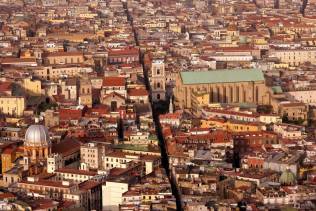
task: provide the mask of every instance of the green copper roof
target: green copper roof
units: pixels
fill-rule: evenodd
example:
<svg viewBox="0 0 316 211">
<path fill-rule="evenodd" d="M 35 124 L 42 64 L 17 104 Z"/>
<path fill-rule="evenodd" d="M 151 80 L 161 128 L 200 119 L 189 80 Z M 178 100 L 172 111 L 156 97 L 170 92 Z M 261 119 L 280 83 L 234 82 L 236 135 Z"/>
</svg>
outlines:
<svg viewBox="0 0 316 211">
<path fill-rule="evenodd" d="M 197 72 L 193 71 L 183 72 L 180 73 L 183 84 L 187 85 L 194 84 L 199 84 L 220 83 L 245 82 L 254 81 L 262 81 L 264 80 L 264 76 L 261 70 L 257 69 L 225 69 L 221 70 L 203 71 Z"/>
<path fill-rule="evenodd" d="M 294 173 L 290 172 L 292 171 L 288 169 L 284 171 L 281 175 L 279 179 L 279 182 L 283 185 L 294 185 L 296 181 L 296 177 L 295 177 Z"/>
<path fill-rule="evenodd" d="M 275 86 L 271 87 L 271 88 L 274 94 L 278 94 L 283 93 L 283 91 L 281 87 L 282 86 Z"/>
</svg>

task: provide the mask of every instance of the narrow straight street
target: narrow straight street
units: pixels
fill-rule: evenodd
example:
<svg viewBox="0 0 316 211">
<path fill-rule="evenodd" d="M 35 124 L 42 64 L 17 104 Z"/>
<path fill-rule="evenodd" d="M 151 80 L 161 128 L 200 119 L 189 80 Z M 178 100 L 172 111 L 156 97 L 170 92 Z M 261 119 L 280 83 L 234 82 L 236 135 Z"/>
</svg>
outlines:
<svg viewBox="0 0 316 211">
<path fill-rule="evenodd" d="M 157 108 L 157 104 L 154 104 L 150 98 L 151 103 L 152 113 L 157 135 L 159 142 L 161 153 L 161 159 L 162 165 L 165 170 L 170 182 L 172 190 L 172 194 L 175 196 L 177 209 L 179 211 L 183 210 L 181 205 L 181 201 L 179 191 L 169 167 L 169 160 L 167 152 L 166 147 L 165 141 L 163 136 L 161 127 L 159 119 L 159 112 Z M 148 89 L 150 93 L 150 84 L 149 79 L 148 72 L 145 68 L 143 57 L 145 55 L 141 54 L 140 57 L 140 61 L 142 65 L 144 73 L 143 73 L 147 91 Z M 137 33 L 134 27 L 132 15 L 129 13 L 128 8 L 126 3 L 124 3 L 125 10 L 127 14 L 128 19 L 130 22 L 133 29 L 136 46 L 139 46 L 138 38 L 137 37 Z"/>
</svg>

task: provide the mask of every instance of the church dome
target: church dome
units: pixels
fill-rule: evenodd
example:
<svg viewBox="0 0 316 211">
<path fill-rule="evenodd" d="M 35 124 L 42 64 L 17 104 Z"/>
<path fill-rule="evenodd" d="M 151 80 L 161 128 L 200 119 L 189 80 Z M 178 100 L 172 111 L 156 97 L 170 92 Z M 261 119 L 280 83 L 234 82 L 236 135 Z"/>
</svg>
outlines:
<svg viewBox="0 0 316 211">
<path fill-rule="evenodd" d="M 294 185 L 296 182 L 296 177 L 293 172 L 292 173 L 290 169 L 288 169 L 282 173 L 279 179 L 279 182 L 283 185 Z"/>
<path fill-rule="evenodd" d="M 36 147 L 47 147 L 51 144 L 49 136 L 48 130 L 45 126 L 41 125 L 31 125 L 27 130 L 25 136 L 25 140 L 24 144 L 25 146 Z"/>
</svg>

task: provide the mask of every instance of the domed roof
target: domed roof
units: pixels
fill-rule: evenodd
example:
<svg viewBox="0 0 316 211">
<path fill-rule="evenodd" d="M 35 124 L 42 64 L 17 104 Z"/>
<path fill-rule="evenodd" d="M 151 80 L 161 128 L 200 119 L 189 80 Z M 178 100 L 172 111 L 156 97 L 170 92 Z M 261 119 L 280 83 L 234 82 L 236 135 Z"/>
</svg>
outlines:
<svg viewBox="0 0 316 211">
<path fill-rule="evenodd" d="M 25 136 L 25 140 L 24 144 L 25 146 L 40 147 L 46 147 L 52 144 L 51 143 L 49 136 L 48 130 L 45 126 L 41 125 L 31 125 L 27 130 Z"/>
<path fill-rule="evenodd" d="M 294 185 L 296 182 L 296 175 L 295 177 L 294 173 L 292 173 L 290 169 L 288 169 L 282 173 L 279 179 L 279 182 L 283 185 Z"/>
</svg>

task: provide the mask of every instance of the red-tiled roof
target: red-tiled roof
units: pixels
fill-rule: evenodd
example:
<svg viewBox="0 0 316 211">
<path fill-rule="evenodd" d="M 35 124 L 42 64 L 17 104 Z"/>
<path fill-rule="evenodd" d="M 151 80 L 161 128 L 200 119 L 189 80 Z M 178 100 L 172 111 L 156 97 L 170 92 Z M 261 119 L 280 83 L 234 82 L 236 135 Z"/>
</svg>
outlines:
<svg viewBox="0 0 316 211">
<path fill-rule="evenodd" d="M 87 180 L 89 181 L 86 181 L 82 183 L 79 184 L 79 187 L 80 189 L 89 190 L 101 184 L 102 183 L 91 180 Z"/>
<path fill-rule="evenodd" d="M 140 89 L 132 88 L 134 89 L 129 89 L 128 91 L 128 95 L 131 96 L 148 96 L 148 91 L 145 89 Z"/>
<path fill-rule="evenodd" d="M 246 117 L 255 118 L 259 116 L 258 114 L 246 113 L 233 111 L 229 110 L 219 109 L 210 109 L 207 111 L 214 113 L 222 114 L 224 115 L 228 115 L 241 116 Z"/>
<path fill-rule="evenodd" d="M 1 82 L 0 80 L 0 93 L 3 92 L 11 91 L 11 89 L 12 83 L 10 82 L 5 81 L 7 82 Z"/>
<path fill-rule="evenodd" d="M 59 204 L 59 208 L 63 210 L 63 208 L 70 208 L 76 205 L 76 202 L 74 201 L 63 201 Z"/>
<path fill-rule="evenodd" d="M 0 59 L 0 63 L 5 64 L 21 63 L 27 62 L 27 63 L 31 62 L 36 63 L 36 59 L 34 58 L 19 58 L 5 57 L 7 58 Z"/>
<path fill-rule="evenodd" d="M 52 145 L 52 152 L 54 153 L 58 153 L 64 155 L 62 156 L 67 156 L 80 151 L 80 142 L 76 140 L 72 139 L 69 139 L 62 141 L 60 143 Z"/>
<path fill-rule="evenodd" d="M 70 168 L 60 168 L 54 172 L 59 173 L 64 173 L 77 174 L 82 175 L 93 176 L 97 175 L 97 173 L 93 171 L 79 170 L 80 169 Z"/>
<path fill-rule="evenodd" d="M 9 147 L 5 148 L 5 150 L 1 153 L 4 154 L 12 154 L 14 150 L 12 147 Z"/>
<path fill-rule="evenodd" d="M 81 118 L 82 116 L 82 110 L 70 109 L 59 109 L 59 114 L 60 120 L 77 120 Z"/>
<path fill-rule="evenodd" d="M 49 208 L 57 207 L 58 204 L 59 203 L 50 199 L 37 199 L 37 200 L 33 202 L 31 206 L 32 206 L 34 210 L 49 210 Z"/>
<path fill-rule="evenodd" d="M 0 194 L 0 200 L 6 199 L 9 198 L 15 198 L 16 196 L 11 193 L 4 193 Z"/>
<path fill-rule="evenodd" d="M 111 92 L 113 93 L 108 94 L 103 97 L 103 99 L 110 98 L 108 97 L 112 98 L 117 97 L 123 99 L 125 99 L 125 97 L 115 92 Z"/>
<path fill-rule="evenodd" d="M 35 185 L 42 186 L 58 187 L 61 188 L 67 188 L 71 187 L 75 185 L 74 183 L 69 183 L 69 187 L 68 185 L 63 185 L 62 181 L 45 180 L 41 180 L 34 182 L 26 181 L 22 181 L 18 183 L 27 184 L 31 184 L 35 186 Z"/>
<path fill-rule="evenodd" d="M 122 49 L 111 49 L 109 52 L 109 57 L 112 56 L 128 55 L 137 55 L 139 54 L 139 50 L 136 48 L 126 48 Z"/>
<path fill-rule="evenodd" d="M 55 57 L 70 56 L 83 56 L 83 53 L 79 52 L 51 52 L 53 53 L 49 53 L 44 56 L 49 57 Z"/>
<path fill-rule="evenodd" d="M 116 76 L 112 77 L 114 76 L 110 77 L 105 77 L 103 80 L 103 84 L 101 85 L 106 86 L 125 86 L 125 78 L 123 77 L 117 77 L 119 76 L 115 77 Z"/>
<path fill-rule="evenodd" d="M 165 113 L 167 114 L 163 114 L 158 117 L 162 120 L 163 119 L 178 119 L 182 116 L 181 115 L 180 113 Z"/>
<path fill-rule="evenodd" d="M 90 115 L 94 114 L 92 113 L 97 113 L 99 115 L 103 115 L 108 114 L 110 109 L 109 108 L 107 105 L 98 105 L 98 106 L 88 109 L 86 115 L 84 116 L 87 116 L 87 114 Z"/>
</svg>

